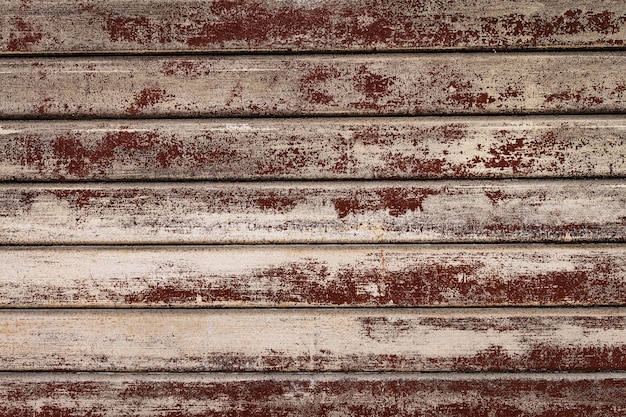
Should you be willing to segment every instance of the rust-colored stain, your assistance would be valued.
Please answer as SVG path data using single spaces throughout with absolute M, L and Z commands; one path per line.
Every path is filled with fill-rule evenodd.
M 494 55 L 491 62 L 471 54 L 351 55 L 343 60 L 339 56 L 323 55 L 317 57 L 301 55 L 288 60 L 278 56 L 247 56 L 236 59 L 221 56 L 203 57 L 127 57 L 124 62 L 114 58 L 74 59 L 73 66 L 64 61 L 47 63 L 45 68 L 32 66 L 33 57 L 23 69 L 16 58 L 1 62 L 0 80 L 7 80 L 8 93 L 16 99 L 1 102 L 0 113 L 7 118 L 165 117 L 170 118 L 206 117 L 317 116 L 323 115 L 352 116 L 464 115 L 549 114 L 556 112 L 594 114 L 618 113 L 624 110 L 626 77 L 621 69 L 626 59 L 623 54 L 594 52 L 572 57 L 558 53 L 548 59 L 544 56 L 519 53 Z M 482 68 L 488 64 L 495 69 L 487 71 Z M 555 66 L 562 69 L 558 72 L 552 71 Z M 55 88 L 62 83 L 63 89 Z
M 424 211 L 423 202 L 427 197 L 440 194 L 444 191 L 440 189 L 396 188 L 387 188 L 389 189 L 378 190 L 373 193 L 358 193 L 348 198 L 343 198 L 332 200 L 339 218 L 344 218 L 351 214 L 357 215 L 380 210 L 388 210 L 389 215 L 396 217 L 406 214 L 407 212 Z
M 101 381 L 85 382 L 43 382 L 14 384 L 8 388 L 8 396 L 19 406 L 0 406 L 0 417 L 33 414 L 38 411 L 28 402 L 41 397 L 62 398 L 66 396 L 93 401 L 92 406 L 81 406 L 82 402 L 70 407 L 43 406 L 42 415 L 82 416 L 87 412 L 96 417 L 111 415 L 111 411 L 124 412 L 131 408 L 123 404 L 142 402 L 146 410 L 159 417 L 175 414 L 184 417 L 197 415 L 188 409 L 191 404 L 221 404 L 224 410 L 209 415 L 218 415 L 228 412 L 232 414 L 270 416 L 305 413 L 317 417 L 329 417 L 338 413 L 349 415 L 409 416 L 435 414 L 444 417 L 464 417 L 487 416 L 496 409 L 508 416 L 556 415 L 565 417 L 590 416 L 619 416 L 626 407 L 620 395 L 625 386 L 622 379 L 581 379 L 570 381 L 566 379 L 536 378 L 481 380 L 477 378 L 462 380 L 432 377 L 425 379 L 400 378 L 380 381 L 372 379 L 343 378 L 335 380 L 308 380 L 304 378 L 284 381 L 274 379 L 236 380 L 221 382 L 210 382 L 201 380 L 179 381 L 146 380 L 141 378 L 110 382 Z M 165 411 L 153 404 L 163 398 L 172 399 L 176 404 Z M 113 408 L 107 400 L 97 393 L 110 392 L 117 405 Z M 533 398 L 533 412 L 528 412 L 528 398 Z M 448 402 L 442 393 L 449 393 Z M 579 401 L 582 395 L 587 401 Z
M 183 6 L 160 3 L 139 2 L 129 5 L 117 5 L 111 1 L 81 2 L 69 11 L 57 5 L 57 12 L 71 13 L 69 21 L 79 28 L 67 28 L 85 36 L 69 43 L 80 45 L 75 49 L 87 49 L 87 39 L 98 41 L 95 47 L 130 50 L 144 48 L 173 51 L 178 50 L 307 50 L 344 48 L 350 50 L 401 50 L 409 48 L 464 48 L 477 49 L 500 48 L 530 48 L 557 46 L 619 46 L 624 44 L 626 19 L 623 12 L 612 4 L 586 4 L 576 8 L 558 2 L 529 10 L 521 6 L 499 11 L 487 0 L 471 5 L 433 1 L 380 3 L 373 0 L 340 2 L 330 1 L 306 5 L 252 0 L 216 0 L 207 4 L 192 0 Z M 12 51 L 26 51 L 48 47 L 63 48 L 52 25 L 46 24 L 36 31 L 24 20 L 42 19 L 32 4 L 20 3 L 18 16 L 9 22 L 12 32 L 5 49 Z M 486 15 L 475 10 L 491 10 Z
M 313 104 L 332 105 L 334 99 L 328 89 L 320 90 L 319 85 L 330 79 L 330 80 L 339 77 L 340 73 L 337 68 L 326 66 L 316 66 L 301 78 L 301 82 L 300 89 L 305 95 L 304 99 Z
M 13 21 L 14 29 L 10 34 L 7 46 L 7 51 L 27 51 L 30 49 L 31 45 L 39 43 L 44 37 L 43 33 L 36 30 L 33 25 L 22 18 L 16 16 Z
M 211 74 L 211 64 L 196 61 L 186 60 L 179 61 L 170 61 L 163 64 L 162 73 L 167 76 L 179 76 L 192 77 L 207 76 Z
M 118 154 L 126 154 L 130 151 L 149 149 L 154 146 L 153 142 L 157 135 L 153 133 L 124 132 L 107 133 L 95 148 L 87 149 L 79 139 L 72 135 L 57 137 L 52 144 L 53 155 L 57 160 L 57 166 L 54 171 L 62 178 L 64 173 L 77 177 L 83 177 L 93 170 L 101 169 L 112 163 Z M 167 148 L 161 150 L 166 156 L 174 152 Z M 170 159 L 156 157 L 163 166 L 162 160 L 169 161 Z
M 527 269 L 516 270 L 513 265 L 495 267 L 487 254 L 450 253 L 445 256 L 428 260 L 380 251 L 378 265 L 365 264 L 363 259 L 350 261 L 338 268 L 321 259 L 311 257 L 298 261 L 275 264 L 264 267 L 244 269 L 238 273 L 219 273 L 191 266 L 183 262 L 174 263 L 165 261 L 154 266 L 159 271 L 170 271 L 151 281 L 147 275 L 136 276 L 143 284 L 130 288 L 106 280 L 86 284 L 80 275 L 73 278 L 66 285 L 38 282 L 29 286 L 29 299 L 19 301 L 44 305 L 72 302 L 93 305 L 213 305 L 222 306 L 248 304 L 256 306 L 280 306 L 287 305 L 310 306 L 411 306 L 548 305 L 618 305 L 624 302 L 622 291 L 623 262 L 601 253 L 578 255 L 563 265 L 558 264 L 564 260 L 554 259 L 557 264 L 553 269 L 546 266 L 545 261 L 533 264 Z M 517 259 L 520 265 L 534 260 L 541 255 L 537 252 Z M 25 204 L 32 203 L 36 195 L 25 193 L 21 196 Z M 96 298 L 87 295 L 91 289 L 100 295 Z M 0 299 L 11 298 L 10 293 L 0 293 Z M 75 295 L 76 290 L 84 297 Z
M 165 90 L 157 88 L 145 88 L 135 95 L 134 99 L 132 103 L 126 110 L 127 113 L 134 116 L 140 114 L 141 111 L 151 106 L 153 106 L 173 97 L 166 94 Z
M 0 164 L 14 176 L 20 173 L 41 179 L 95 179 L 99 178 L 140 179 L 142 175 L 149 175 L 157 179 L 184 177 L 241 179 L 322 177 L 327 178 L 471 178 L 507 176 L 522 177 L 529 175 L 548 176 L 615 176 L 626 171 L 625 164 L 618 154 L 610 154 L 613 149 L 624 146 L 626 133 L 617 131 L 614 123 L 607 127 L 579 128 L 564 123 L 559 126 L 532 126 L 521 131 L 495 128 L 479 138 L 481 132 L 470 125 L 459 123 L 448 123 L 438 126 L 367 124 L 350 124 L 339 129 L 336 122 L 325 133 L 317 133 L 322 126 L 304 131 L 300 122 L 290 123 L 284 120 L 264 131 L 242 124 L 244 130 L 195 130 L 188 127 L 169 126 L 167 122 L 140 132 L 111 127 L 100 132 L 65 129 L 50 134 L 37 132 L 9 135 L 14 146 L 0 158 Z M 584 159 L 588 162 L 582 167 L 576 159 Z

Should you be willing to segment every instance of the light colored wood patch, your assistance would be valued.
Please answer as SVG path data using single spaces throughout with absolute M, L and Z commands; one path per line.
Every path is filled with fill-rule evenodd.
M 575 371 L 626 370 L 626 318 L 622 308 L 553 309 L 397 309 L 382 311 L 378 309 L 352 309 L 108 310 L 0 310 L 0 366 L 7 371 L 35 371 L 54 370 L 77 371 L 392 371 Z

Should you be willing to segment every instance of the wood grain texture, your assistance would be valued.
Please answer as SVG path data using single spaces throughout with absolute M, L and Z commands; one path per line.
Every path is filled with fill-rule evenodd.
M 93 121 L 3 121 L 0 125 L 0 180 L 41 181 L 86 180 L 172 180 L 202 179 L 206 180 L 423 178 L 574 177 L 626 176 L 626 118 L 622 116 L 535 117 L 382 118 L 272 119 Z
M 0 367 L 7 371 L 366 371 L 577 371 L 626 370 L 626 311 L 622 308 L 549 309 L 537 308 L 509 309 L 397 309 L 190 309 L 148 310 L 143 309 L 107 310 L 88 309 L 56 310 L 46 309 L 0 310 Z
M 398 0 L 391 2 L 360 0 L 275 1 L 267 0 L 179 0 L 175 1 L 151 0 L 4 0 L 0 6 L 0 51 L 12 53 L 87 52 L 118 51 L 253 51 L 330 50 L 412 50 L 458 48 L 481 49 L 592 47 L 620 47 L 626 40 L 626 6 L 620 1 L 605 0 L 591 1 L 558 0 L 547 2 L 482 0 L 462 1 L 420 0 Z
M 606 245 L 544 245 L 422 246 L 390 245 L 362 246 L 306 246 L 147 247 L 36 247 L 4 248 L 0 250 L 0 264 L 4 266 L 0 278 L 0 307 L 119 307 L 172 306 L 177 307 L 382 306 L 575 305 L 626 305 L 626 247 Z
M 235 56 L 55 58 L 13 58 L 0 61 L 0 118 L 56 118 L 243 116 L 360 115 L 514 114 L 547 113 L 616 113 L 626 111 L 626 52 L 596 52 L 581 54 L 572 53 L 450 54 L 414 54 L 279 56 Z
M 75 184 L 0 184 L 0 236 L 4 244 L 124 244 L 180 243 L 216 244 L 239 243 L 305 243 L 474 242 L 604 241 L 621 242 L 626 240 L 626 184 L 620 180 L 555 181 L 538 180 L 491 181 L 376 182 L 237 183 Z
M 411 374 L 267 374 L 260 375 L 240 374 L 48 374 L 24 374 L 2 373 L 0 377 L 0 391 L 5 392 L 5 399 L 0 405 L 0 417 L 28 416 L 39 417 L 57 416 L 74 417 L 84 416 L 103 417 L 130 416 L 136 417 L 263 416 L 362 417 L 421 416 L 462 417 L 544 417 L 549 416 L 572 417 L 622 417 L 626 411 L 626 403 L 623 393 L 626 388 L 626 381 L 620 373 L 493 375 L 433 374 L 429 375 Z

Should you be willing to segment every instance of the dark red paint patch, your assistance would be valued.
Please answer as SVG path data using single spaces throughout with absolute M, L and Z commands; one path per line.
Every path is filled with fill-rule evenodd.
M 138 115 L 141 111 L 150 106 L 154 106 L 172 97 L 171 95 L 167 95 L 165 91 L 161 89 L 155 88 L 145 88 L 136 94 L 133 102 L 126 110 L 126 112 L 133 116 Z
M 49 97 L 48 97 L 41 99 L 39 103 L 34 106 L 35 108 L 36 113 L 40 116 L 44 116 L 48 115 L 53 106 L 54 102 L 53 98 Z
M 211 66 L 210 62 L 185 60 L 179 61 L 168 61 L 164 63 L 161 71 L 164 75 L 171 76 L 194 77 L 205 76 L 211 74 Z
M 304 95 L 304 99 L 310 103 L 315 104 L 328 105 L 332 105 L 335 101 L 333 96 L 325 84 L 328 81 L 340 77 L 341 75 L 340 71 L 335 67 L 330 65 L 318 65 L 309 70 L 307 74 L 300 79 L 300 90 Z
M 500 202 L 510 197 L 504 193 L 500 190 L 495 190 L 497 191 L 485 191 L 485 195 L 487 196 L 494 206 L 495 206 Z
M 193 28 L 190 36 L 182 39 L 191 47 L 209 47 L 213 45 L 222 45 L 229 42 L 242 42 L 251 47 L 269 43 L 273 40 L 289 38 L 296 44 L 301 43 L 297 39 L 296 33 L 306 33 L 318 28 L 330 26 L 332 13 L 331 9 L 323 6 L 315 6 L 311 8 L 307 8 L 284 6 L 273 6 L 268 7 L 261 3 L 242 0 L 217 0 L 211 4 L 210 9 L 214 17 L 214 23 L 198 17 L 192 20 Z
M 77 190 L 50 190 L 48 192 L 60 200 L 68 202 L 73 206 L 79 209 L 87 208 L 92 206 L 92 202 L 95 200 L 97 201 L 109 196 L 110 193 L 104 191 L 85 189 L 81 189 Z
M 117 41 L 134 42 L 140 44 L 145 43 L 140 36 L 151 33 L 152 28 L 149 22 L 148 18 L 142 17 L 140 18 L 107 18 L 104 27 L 105 30 L 109 32 L 112 41 Z
M 17 52 L 26 52 L 30 50 L 32 46 L 37 44 L 44 38 L 44 34 L 35 30 L 32 24 L 15 15 L 13 23 L 15 27 L 10 33 L 7 45 L 7 50 Z
M 297 200 L 293 198 L 281 196 L 270 192 L 263 196 L 255 199 L 257 205 L 261 210 L 266 211 L 272 211 L 282 213 L 290 210 L 294 208 L 297 204 Z
M 18 162 L 21 166 L 33 167 L 40 172 L 44 169 L 45 163 L 44 151 L 43 151 L 37 138 L 32 136 L 26 136 L 24 137 L 18 137 L 14 138 L 15 144 L 16 147 L 21 148 L 19 153 Z
M 334 199 L 333 203 L 339 218 L 344 218 L 351 214 L 356 215 L 383 210 L 388 210 L 389 215 L 396 217 L 403 215 L 409 212 L 423 211 L 423 202 L 427 197 L 440 194 L 444 191 L 439 189 L 397 188 L 386 188 L 373 191 L 364 191 L 348 198 L 342 198 Z
M 193 303 L 249 303 L 253 305 L 280 305 L 285 304 L 351 306 L 366 305 L 381 306 L 476 305 L 590 305 L 596 304 L 617 305 L 625 302 L 622 290 L 621 267 L 612 259 L 599 256 L 576 258 L 574 270 L 556 270 L 536 273 L 510 272 L 507 279 L 496 273 L 487 274 L 478 260 L 462 262 L 451 256 L 450 260 L 428 262 L 396 257 L 392 254 L 381 254 L 381 264 L 379 268 L 346 265 L 331 273 L 326 263 L 313 260 L 286 263 L 238 275 L 210 275 L 208 271 L 180 269 L 179 274 L 185 278 L 168 277 L 167 281 L 146 284 L 146 288 L 128 293 L 99 288 L 99 292 L 107 294 L 106 300 L 116 303 L 173 305 Z M 54 302 L 76 301 L 63 298 L 67 295 L 51 289 L 35 296 L 38 300 Z M 608 328 L 616 324 L 593 318 L 585 321 L 585 327 Z M 398 269 L 398 262 L 405 266 Z M 24 198 L 34 198 L 24 194 Z
M 398 111 L 398 107 L 402 106 L 407 99 L 404 97 L 398 97 L 393 91 L 393 87 L 397 81 L 397 77 L 391 77 L 373 72 L 365 64 L 356 69 L 356 73 L 352 78 L 352 82 L 354 90 L 362 94 L 363 98 L 357 102 L 347 104 L 351 107 L 358 109 L 370 110 L 375 112 L 379 112 L 385 109 L 391 109 L 393 113 Z
M 485 109 L 488 104 L 494 103 L 496 99 L 487 93 L 483 92 L 469 93 L 464 93 L 458 92 L 453 94 L 448 97 L 455 102 L 461 104 L 464 109 L 468 109 L 477 108 L 482 110 Z
M 170 143 L 168 146 L 158 152 L 156 156 L 156 159 L 160 167 L 164 168 L 168 168 L 174 163 L 181 160 L 184 154 L 183 150 L 175 143 Z
M 89 415 L 95 417 L 116 414 L 132 414 L 136 409 L 136 404 L 142 404 L 144 411 L 156 417 L 199 417 L 193 410 L 201 408 L 203 416 L 270 416 L 307 415 L 313 417 L 330 417 L 338 415 L 391 417 L 398 416 L 485 417 L 489 416 L 516 417 L 621 417 L 626 410 L 623 393 L 626 383 L 619 378 L 528 378 L 462 379 L 434 377 L 420 380 L 402 377 L 381 380 L 376 378 L 358 379 L 346 375 L 333 380 L 310 380 L 305 377 L 287 380 L 260 377 L 254 380 L 232 381 L 166 381 L 143 378 L 126 378 L 121 381 L 83 382 L 70 381 L 49 383 L 22 381 L 9 382 L 9 402 L 0 405 L 0 417 L 13 417 L 17 415 L 40 417 L 62 416 L 73 417 Z M 64 392 L 70 393 L 73 408 L 63 407 Z M 34 407 L 44 399 L 49 401 L 45 409 Z M 167 401 L 168 407 L 164 408 L 160 400 Z M 533 399 L 532 407 L 529 411 L 529 398 Z M 219 410 L 213 409 L 218 404 Z
M 368 100 L 376 101 L 390 94 L 390 89 L 395 83 L 395 77 L 389 77 L 379 74 L 371 72 L 365 65 L 361 65 L 357 70 L 357 74 L 353 79 L 355 89 L 365 95 Z
M 458 12 L 455 5 L 434 1 L 416 3 L 409 0 L 390 2 L 379 2 L 372 0 L 361 2 L 300 4 L 263 2 L 254 0 L 217 0 L 206 6 L 199 2 L 190 2 L 183 7 L 160 4 L 127 11 L 82 3 L 77 6 L 92 19 L 108 37 L 111 45 L 106 45 L 105 50 L 131 49 L 139 45 L 152 50 L 173 50 L 182 48 L 208 50 L 290 50 L 294 49 L 315 50 L 343 49 L 372 51 L 417 48 L 514 48 L 550 46 L 567 46 L 624 45 L 623 33 L 626 20 L 624 16 L 601 6 L 583 10 L 576 8 L 549 13 L 541 10 L 527 14 L 518 13 L 482 14 Z M 49 40 L 51 35 L 38 32 L 31 27 L 19 29 L 27 24 L 18 20 L 14 25 L 17 33 L 10 32 L 9 50 L 27 50 L 32 45 Z M 27 6 L 21 11 L 26 16 L 30 11 Z M 586 40 L 576 35 L 585 35 Z M 55 44 L 60 42 L 52 37 Z
M 520 352 L 509 352 L 499 346 L 493 346 L 474 355 L 454 359 L 451 364 L 454 370 L 463 371 L 499 371 L 503 370 L 512 371 L 536 370 L 541 371 L 586 371 L 590 372 L 626 370 L 626 345 L 611 345 L 575 346 L 567 347 L 547 342 L 534 344 L 527 350 Z
M 597 96 L 591 96 L 585 93 L 586 90 L 584 88 L 573 92 L 567 91 L 556 93 L 550 94 L 545 97 L 545 101 L 548 103 L 554 103 L 558 106 L 569 103 L 581 103 L 586 106 L 592 107 L 604 103 L 604 98 Z
M 66 174 L 73 177 L 80 178 L 90 177 L 99 173 L 103 173 L 110 169 L 110 166 L 120 154 L 128 155 L 134 151 L 144 151 L 153 147 L 158 134 L 152 133 L 146 133 L 121 131 L 115 132 L 108 132 L 94 147 L 86 147 L 81 139 L 71 134 L 56 137 L 52 144 L 53 157 L 56 162 L 55 174 L 62 178 Z

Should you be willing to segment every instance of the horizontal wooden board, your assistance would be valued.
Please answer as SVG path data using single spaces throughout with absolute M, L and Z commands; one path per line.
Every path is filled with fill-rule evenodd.
M 294 375 L 206 374 L 25 374 L 3 373 L 0 377 L 0 391 L 7 394 L 0 406 L 0 417 L 28 416 L 39 417 L 57 416 L 76 417 L 88 415 L 93 417 L 142 416 L 162 417 L 233 416 L 310 416 L 315 417 L 380 416 L 501 417 L 577 416 L 596 417 L 622 417 L 626 412 L 626 379 L 618 373 L 574 374 L 498 374 L 463 375 L 459 374 L 434 375 L 406 374 L 298 374 Z
M 626 111 L 626 52 L 598 52 L 593 53 L 439 54 L 423 54 L 275 56 L 106 57 L 76 58 L 14 58 L 0 61 L 0 118 L 44 118 L 246 116 L 491 114 L 568 113 L 612 113 Z
M 78 309 L 70 310 L 46 309 L 0 310 L 0 369 L 10 371 L 357 371 L 577 371 L 626 370 L 626 310 L 622 308 L 545 309 L 541 308 L 506 309 L 319 309 L 124 309 Z
M 316 179 L 536 177 L 626 176 L 626 118 L 622 116 L 550 117 L 436 118 L 264 119 L 112 121 L 5 121 L 0 124 L 0 180 L 52 181 L 67 180 L 274 179 Z
M 12 53 L 23 52 L 40 53 L 61 52 L 142 51 L 243 51 L 338 50 L 408 50 L 459 48 L 482 49 L 587 47 L 620 47 L 626 40 L 626 5 L 619 1 L 605 0 L 590 1 L 556 0 L 548 2 L 481 0 L 444 2 L 436 0 L 396 0 L 391 2 L 368 0 L 273 1 L 269 0 L 134 0 L 4 0 L 0 5 L 0 51 Z
M 404 306 L 549 305 L 626 305 L 626 246 L 595 245 L 419 246 L 392 245 L 360 246 L 306 246 L 149 247 L 12 247 L 0 249 L 0 307 L 95 307 L 154 306 L 199 307 L 230 306 Z
M 3 244 L 51 244 L 258 243 L 320 243 L 451 242 L 626 241 L 626 183 L 621 180 L 550 181 L 546 180 L 492 181 L 443 181 L 421 182 L 408 181 L 366 182 L 168 183 L 64 184 L 0 184 L 0 237 Z

